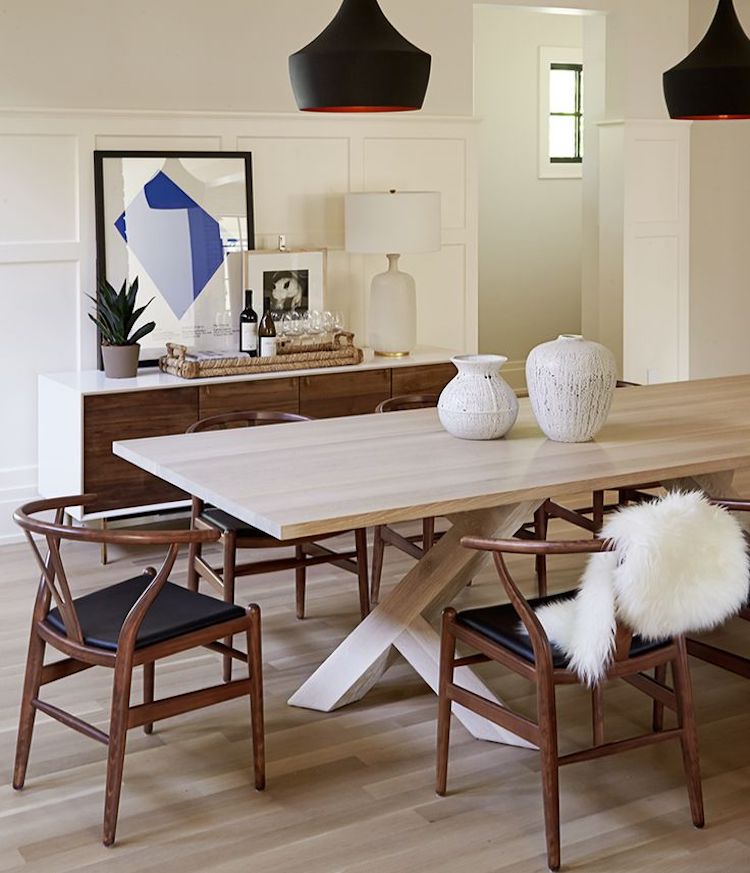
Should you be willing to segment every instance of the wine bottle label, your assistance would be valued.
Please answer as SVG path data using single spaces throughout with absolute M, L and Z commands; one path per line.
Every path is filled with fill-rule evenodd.
M 276 355 L 277 345 L 276 337 L 261 337 L 260 342 L 260 357 L 272 357 Z
M 247 352 L 256 351 L 258 343 L 257 324 L 253 323 L 243 323 L 241 326 L 241 350 Z

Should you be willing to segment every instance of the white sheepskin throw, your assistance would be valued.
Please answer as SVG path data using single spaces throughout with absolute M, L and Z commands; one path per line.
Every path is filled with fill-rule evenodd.
M 729 512 L 710 503 L 701 492 L 674 492 L 656 501 L 624 508 L 610 518 L 600 535 L 614 544 L 615 551 L 591 555 L 575 598 L 538 608 L 536 613 L 551 642 L 567 654 L 571 668 L 587 685 L 595 685 L 606 673 L 614 654 L 616 619 L 647 640 L 659 640 L 682 634 L 710 630 L 737 613 L 747 600 L 750 581 L 750 563 L 742 528 Z

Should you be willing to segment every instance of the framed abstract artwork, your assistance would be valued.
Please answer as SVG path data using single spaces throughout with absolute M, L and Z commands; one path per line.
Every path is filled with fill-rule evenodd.
M 177 342 L 197 350 L 227 351 L 238 347 L 239 315 L 242 309 L 243 253 L 254 247 L 252 156 L 245 152 L 94 151 L 97 260 L 97 278 L 118 286 L 139 276 L 139 306 L 154 298 L 148 313 L 157 326 L 141 350 L 141 365 L 155 364 L 169 342 Z
M 297 312 L 301 314 L 311 311 L 324 309 L 326 250 L 257 250 L 248 252 L 246 287 L 253 290 L 258 300 L 262 291 L 263 311 L 269 309 L 274 312 Z

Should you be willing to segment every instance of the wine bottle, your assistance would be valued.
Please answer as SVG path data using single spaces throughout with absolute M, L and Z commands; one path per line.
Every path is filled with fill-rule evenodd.
M 250 357 L 257 357 L 258 353 L 258 317 L 252 306 L 253 291 L 249 289 L 245 291 L 245 307 L 240 315 L 240 351 L 249 354 Z
M 276 341 L 277 333 L 270 309 L 266 309 L 261 319 L 258 331 L 259 341 L 259 353 L 260 357 L 273 357 L 276 353 L 277 339 Z

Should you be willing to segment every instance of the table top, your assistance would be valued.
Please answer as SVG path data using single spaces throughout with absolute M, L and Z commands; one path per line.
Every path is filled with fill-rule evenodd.
M 83 396 L 150 390 L 199 387 L 208 385 L 247 381 L 259 381 L 385 369 L 392 369 L 448 363 L 457 352 L 433 347 L 419 347 L 406 357 L 394 358 L 376 356 L 359 364 L 328 368 L 317 367 L 279 372 L 243 374 L 238 376 L 219 376 L 194 379 L 187 379 L 161 372 L 158 368 L 141 368 L 135 378 L 121 379 L 107 378 L 103 371 L 91 370 L 45 374 L 40 375 L 39 379 Z
M 505 439 L 486 442 L 461 441 L 444 432 L 433 409 L 162 437 L 114 443 L 113 453 L 280 539 L 284 539 L 466 511 L 573 493 L 750 466 L 750 375 L 617 390 L 608 423 L 592 443 L 564 444 L 548 441 L 537 427 L 527 400 L 522 400 L 518 423 Z

